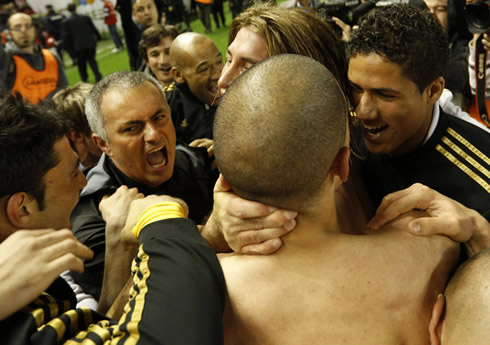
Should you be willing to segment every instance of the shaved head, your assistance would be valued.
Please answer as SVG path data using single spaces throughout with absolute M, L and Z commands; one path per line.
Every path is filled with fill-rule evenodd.
M 179 69 L 183 69 L 189 66 L 193 59 L 192 59 L 196 52 L 196 51 L 200 50 L 203 45 L 215 45 L 213 41 L 208 37 L 202 34 L 197 33 L 193 32 L 187 32 L 181 34 L 176 37 L 172 43 L 170 50 L 170 57 L 171 65 Z
M 193 95 L 203 103 L 210 106 L 215 105 L 219 102 L 218 94 L 219 90 L 217 83 L 223 68 L 223 59 L 221 54 L 215 44 L 211 39 L 204 35 L 192 32 L 179 34 L 172 43 L 170 47 L 170 54 L 171 73 L 174 80 L 178 83 L 186 83 Z
M 305 56 L 285 54 L 267 58 L 237 78 L 228 90 L 218 108 L 214 128 L 215 154 L 219 169 L 237 194 L 245 198 L 284 208 L 303 211 L 312 204 L 326 179 L 330 168 L 338 152 L 345 144 L 348 107 L 344 96 L 334 76 L 322 64 Z
M 473 257 L 460 266 L 448 285 L 445 292 L 446 302 L 446 309 L 442 332 L 442 345 L 470 344 L 474 345 L 487 344 L 490 338 L 490 249 L 486 249 Z

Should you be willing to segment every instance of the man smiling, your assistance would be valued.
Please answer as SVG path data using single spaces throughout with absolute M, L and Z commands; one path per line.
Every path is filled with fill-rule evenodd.
M 363 142 L 366 148 L 365 175 L 372 196 L 379 200 L 389 193 L 406 188 L 416 182 L 420 182 L 480 213 L 490 220 L 490 180 L 488 171 L 490 167 L 490 138 L 488 133 L 473 125 L 445 113 L 437 104 L 445 85 L 444 74 L 450 61 L 447 37 L 437 20 L 430 12 L 406 5 L 393 5 L 371 11 L 361 21 L 348 46 L 349 61 L 348 76 L 351 87 L 351 97 L 362 128 Z
M 205 138 L 212 139 L 212 128 L 217 105 L 220 99 L 219 87 L 217 83 L 223 68 L 223 57 L 212 40 L 206 36 L 198 33 L 188 32 L 177 36 L 170 47 L 170 62 L 172 66 L 171 73 L 173 78 L 176 82 L 175 87 L 167 88 L 167 98 L 172 114 L 172 118 L 176 127 L 177 139 L 190 143 L 196 139 Z
M 173 83 L 173 78 L 171 74 L 170 53 L 170 46 L 171 44 L 178 34 L 177 27 L 158 24 L 155 24 L 146 29 L 142 34 L 141 39 L 138 45 L 139 54 L 144 60 L 146 64 L 145 72 L 150 73 L 158 80 L 163 88 Z
M 104 195 L 114 191 L 122 185 L 137 189 L 145 195 L 154 194 L 161 194 L 171 195 L 185 200 L 190 209 L 189 217 L 199 224 L 210 210 L 212 203 L 212 187 L 215 181 L 210 166 L 210 162 L 206 149 L 190 148 L 176 143 L 175 130 L 173 125 L 169 108 L 166 102 L 160 85 L 155 79 L 142 72 L 118 72 L 109 76 L 96 85 L 87 98 L 86 103 L 86 114 L 93 133 L 93 139 L 104 153 L 98 163 L 87 176 L 88 184 L 82 191 L 80 201 L 72 215 L 73 232 L 78 239 L 94 251 L 95 255 L 94 260 L 86 263 L 85 273 L 76 277 L 82 287 L 98 298 L 104 269 L 105 222 L 98 209 L 98 204 Z

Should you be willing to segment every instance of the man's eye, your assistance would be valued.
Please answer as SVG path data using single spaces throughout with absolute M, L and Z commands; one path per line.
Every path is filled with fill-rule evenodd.
M 129 126 L 131 127 L 124 128 L 122 132 L 125 133 L 135 132 L 137 128 L 136 126 Z
M 387 100 L 391 100 L 395 99 L 395 96 L 387 94 L 385 94 L 381 93 L 380 96 L 385 99 Z

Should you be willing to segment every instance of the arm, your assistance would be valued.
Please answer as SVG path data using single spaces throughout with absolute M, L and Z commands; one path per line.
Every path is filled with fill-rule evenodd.
M 99 208 L 106 223 L 105 233 L 106 243 L 104 266 L 104 274 L 99 305 L 97 311 L 104 313 L 109 309 L 119 294 L 130 277 L 131 263 L 135 256 L 136 252 L 136 246 L 131 244 L 125 243 L 120 240 L 120 233 L 124 226 L 129 206 L 132 201 L 144 197 L 136 188 L 129 189 L 125 186 L 121 186 L 113 195 L 101 201 Z
M 128 219 L 121 235 L 124 241 L 139 241 L 138 253 L 133 265 L 134 280 L 130 293 L 131 298 L 125 310 L 133 310 L 122 317 L 116 336 L 134 335 L 137 333 L 139 337 L 139 344 L 219 344 L 223 342 L 222 318 L 225 292 L 224 278 L 214 251 L 206 244 L 192 221 L 187 219 L 178 219 L 158 220 L 143 227 L 136 239 L 132 229 L 138 218 L 138 229 L 150 218 L 166 215 L 159 207 L 153 209 L 151 214 L 146 211 L 140 216 L 141 210 L 160 201 L 175 201 L 181 205 L 181 211 L 171 217 L 184 217 L 186 212 L 183 201 L 163 196 L 151 196 L 133 202 L 128 213 Z M 137 314 L 136 310 L 142 310 L 141 314 Z
M 214 205 L 212 213 L 202 230 L 201 234 L 217 252 L 225 252 L 231 249 L 237 252 L 250 254 L 255 253 L 268 254 L 277 250 L 282 244 L 280 237 L 294 228 L 297 213 L 272 207 L 256 202 L 245 200 L 234 194 L 226 180 L 220 175 L 214 189 Z
M 411 221 L 408 226 L 410 231 L 414 234 L 419 235 L 443 234 L 458 242 L 464 242 L 469 256 L 471 256 L 484 249 L 490 246 L 490 225 L 486 219 L 474 210 L 470 209 L 455 201 L 421 184 L 417 183 L 408 188 L 388 195 L 384 198 L 375 215 L 368 225 L 369 228 L 376 230 L 400 215 L 414 209 L 423 210 L 427 212 L 428 216 Z
M 70 230 L 20 230 L 12 234 L 0 244 L 0 292 L 2 299 L 0 305 L 0 321 L 17 311 L 35 299 L 65 270 L 71 270 L 83 272 L 83 260 L 91 258 L 93 253 L 85 246 L 76 240 Z

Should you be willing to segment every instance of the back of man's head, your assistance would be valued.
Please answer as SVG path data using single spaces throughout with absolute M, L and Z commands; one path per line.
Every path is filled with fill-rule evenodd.
M 76 4 L 72 3 L 68 4 L 67 8 L 69 12 L 73 13 L 76 12 Z
M 488 344 L 490 337 L 490 248 L 476 255 L 460 266 L 455 274 L 450 281 L 445 291 L 446 305 L 445 315 L 442 330 L 442 345 L 455 345 L 464 344 L 481 345 Z
M 253 6 L 239 14 L 232 22 L 229 32 L 229 45 L 233 42 L 240 29 L 247 28 L 261 36 L 265 40 L 268 56 L 283 54 L 295 54 L 307 56 L 318 61 L 327 67 L 336 77 L 345 92 L 346 92 L 347 68 L 346 60 L 343 46 L 329 25 L 322 20 L 315 12 L 299 8 L 277 8 L 266 4 Z
M 346 101 L 335 78 L 323 65 L 312 59 L 304 56 L 284 54 L 268 58 L 241 75 L 232 85 L 226 93 L 217 111 L 214 130 L 215 154 L 220 171 L 230 184 L 235 192 L 243 197 L 280 207 L 302 211 L 310 207 L 325 181 L 336 155 L 345 142 L 347 107 Z
M 91 131 L 101 138 L 105 141 L 109 141 L 107 134 L 105 121 L 103 112 L 102 111 L 102 101 L 103 97 L 108 91 L 113 90 L 124 91 L 138 86 L 144 83 L 152 83 L 162 95 L 165 100 L 162 88 L 157 80 L 148 74 L 142 72 L 130 71 L 122 71 L 120 72 L 113 73 L 99 81 L 92 89 L 85 100 L 85 112 Z
M 25 192 L 35 198 L 41 210 L 43 209 L 44 191 L 45 187 L 43 181 L 44 175 L 58 163 L 58 158 L 54 150 L 54 144 L 65 135 L 68 134 L 66 127 L 49 108 L 42 105 L 32 105 L 23 100 L 19 93 L 13 95 L 4 91 L 0 91 L 0 165 L 3 169 L 0 169 L 0 199 L 19 192 Z
M 359 20 L 359 29 L 354 31 L 347 50 L 349 56 L 376 54 L 387 60 L 399 65 L 406 77 L 413 81 L 418 86 L 420 93 L 433 81 L 439 76 L 443 76 L 447 69 L 449 58 L 449 44 L 446 35 L 436 17 L 428 11 L 406 4 L 398 4 L 380 7 L 370 11 Z

